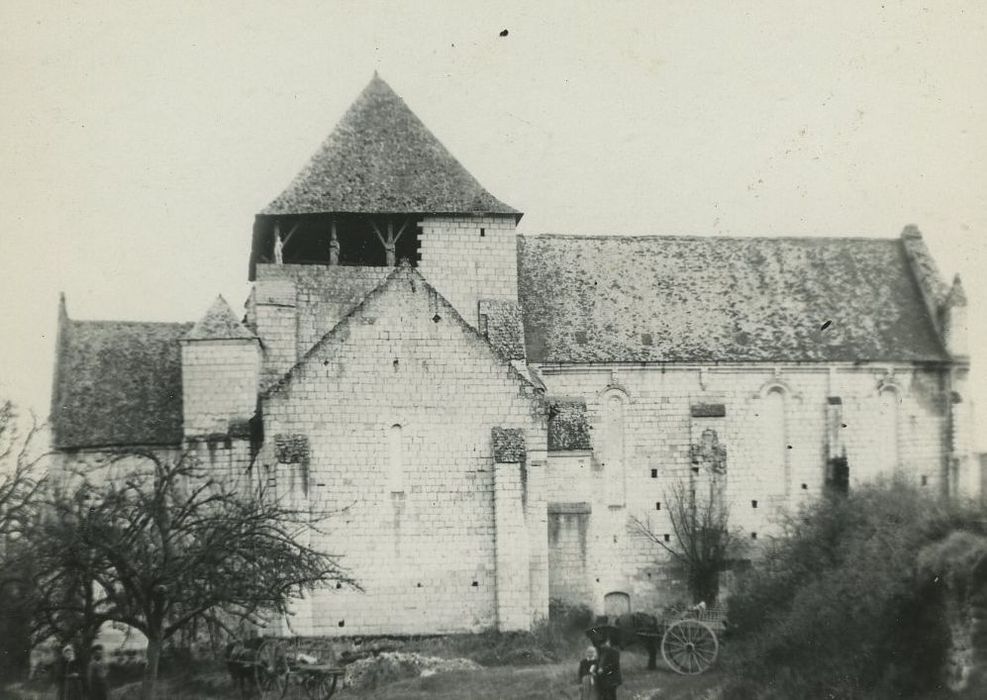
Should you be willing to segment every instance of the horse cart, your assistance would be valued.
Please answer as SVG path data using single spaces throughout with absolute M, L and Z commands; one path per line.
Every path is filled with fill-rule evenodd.
M 726 609 L 721 606 L 707 607 L 704 603 L 684 609 L 669 609 L 662 619 L 643 613 L 634 613 L 617 617 L 614 624 L 598 625 L 587 631 L 587 635 L 593 643 L 598 645 L 604 638 L 609 638 L 617 647 L 624 648 L 637 644 L 643 646 L 649 653 L 648 669 L 656 668 L 655 660 L 659 649 L 666 664 L 677 673 L 685 675 L 698 675 L 709 669 L 715 663 L 719 650 L 719 638 L 726 629 Z
M 345 671 L 333 663 L 321 663 L 314 657 L 301 652 L 297 645 L 285 640 L 270 638 L 261 638 L 231 643 L 227 648 L 226 659 L 228 669 L 244 700 L 276 700 L 287 697 L 303 697 L 312 700 L 329 700 L 334 694 Z

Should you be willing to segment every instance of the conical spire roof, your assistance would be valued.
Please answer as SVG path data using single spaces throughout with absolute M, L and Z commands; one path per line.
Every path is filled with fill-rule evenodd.
M 222 340 L 255 339 L 256 335 L 240 322 L 225 299 L 220 294 L 206 313 L 182 339 L 187 340 Z
M 279 215 L 323 213 L 469 213 L 520 214 L 516 210 L 495 198 L 457 161 L 388 85 L 376 74 L 310 161 L 285 190 L 260 214 Z
M 957 273 L 954 277 L 953 282 L 944 304 L 947 306 L 966 306 L 968 302 L 966 294 L 961 281 L 960 275 Z

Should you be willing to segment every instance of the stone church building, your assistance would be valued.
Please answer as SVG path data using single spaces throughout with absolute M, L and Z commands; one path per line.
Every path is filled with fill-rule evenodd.
M 899 475 L 938 495 L 957 495 L 973 488 L 965 328 L 966 301 L 959 280 L 945 285 L 916 227 L 888 239 L 521 235 L 516 228 L 523 214 L 486 192 L 383 81 L 375 76 L 303 170 L 255 219 L 248 267 L 253 290 L 241 315 L 219 297 L 196 323 L 141 323 L 71 320 L 61 304 L 52 406 L 53 442 L 65 462 L 128 446 L 176 452 L 195 448 L 215 470 L 257 474 L 295 504 L 333 511 L 322 547 L 339 555 L 365 590 L 325 589 L 298 603 L 289 632 L 336 635 L 526 629 L 548 610 L 550 598 L 585 604 L 600 613 L 655 609 L 676 597 L 676 575 L 655 545 L 629 525 L 637 517 L 659 537 L 672 538 L 667 499 L 674 485 L 717 478 L 727 493 L 732 521 L 752 542 L 770 536 L 780 510 L 882 475 Z

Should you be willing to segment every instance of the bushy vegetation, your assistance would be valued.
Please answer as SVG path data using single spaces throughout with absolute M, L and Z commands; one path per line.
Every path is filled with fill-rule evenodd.
M 776 698 L 873 698 L 918 696 L 939 686 L 950 640 L 946 616 L 947 581 L 918 559 L 922 548 L 945 540 L 950 533 L 979 528 L 974 514 L 948 507 L 906 484 L 894 483 L 864 487 L 845 497 L 829 497 L 790 517 L 784 525 L 784 535 L 768 546 L 764 560 L 743 581 L 730 602 L 730 618 L 738 642 L 730 669 L 737 680 L 727 697 Z

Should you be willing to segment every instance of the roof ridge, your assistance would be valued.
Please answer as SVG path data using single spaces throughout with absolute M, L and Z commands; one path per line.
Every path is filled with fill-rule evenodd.
M 664 239 L 687 240 L 778 240 L 795 241 L 816 240 L 839 241 L 878 241 L 895 242 L 899 241 L 900 237 L 886 237 L 857 235 L 847 236 L 823 236 L 807 235 L 803 236 L 791 235 L 778 236 L 758 235 L 718 235 L 680 234 L 576 234 L 554 233 L 524 233 L 518 232 L 518 236 L 522 238 L 545 238 L 575 240 L 649 240 Z
M 196 322 L 186 321 L 147 321 L 131 320 L 101 319 L 87 319 L 67 318 L 66 321 L 69 324 L 85 325 L 105 324 L 141 326 L 194 326 Z

